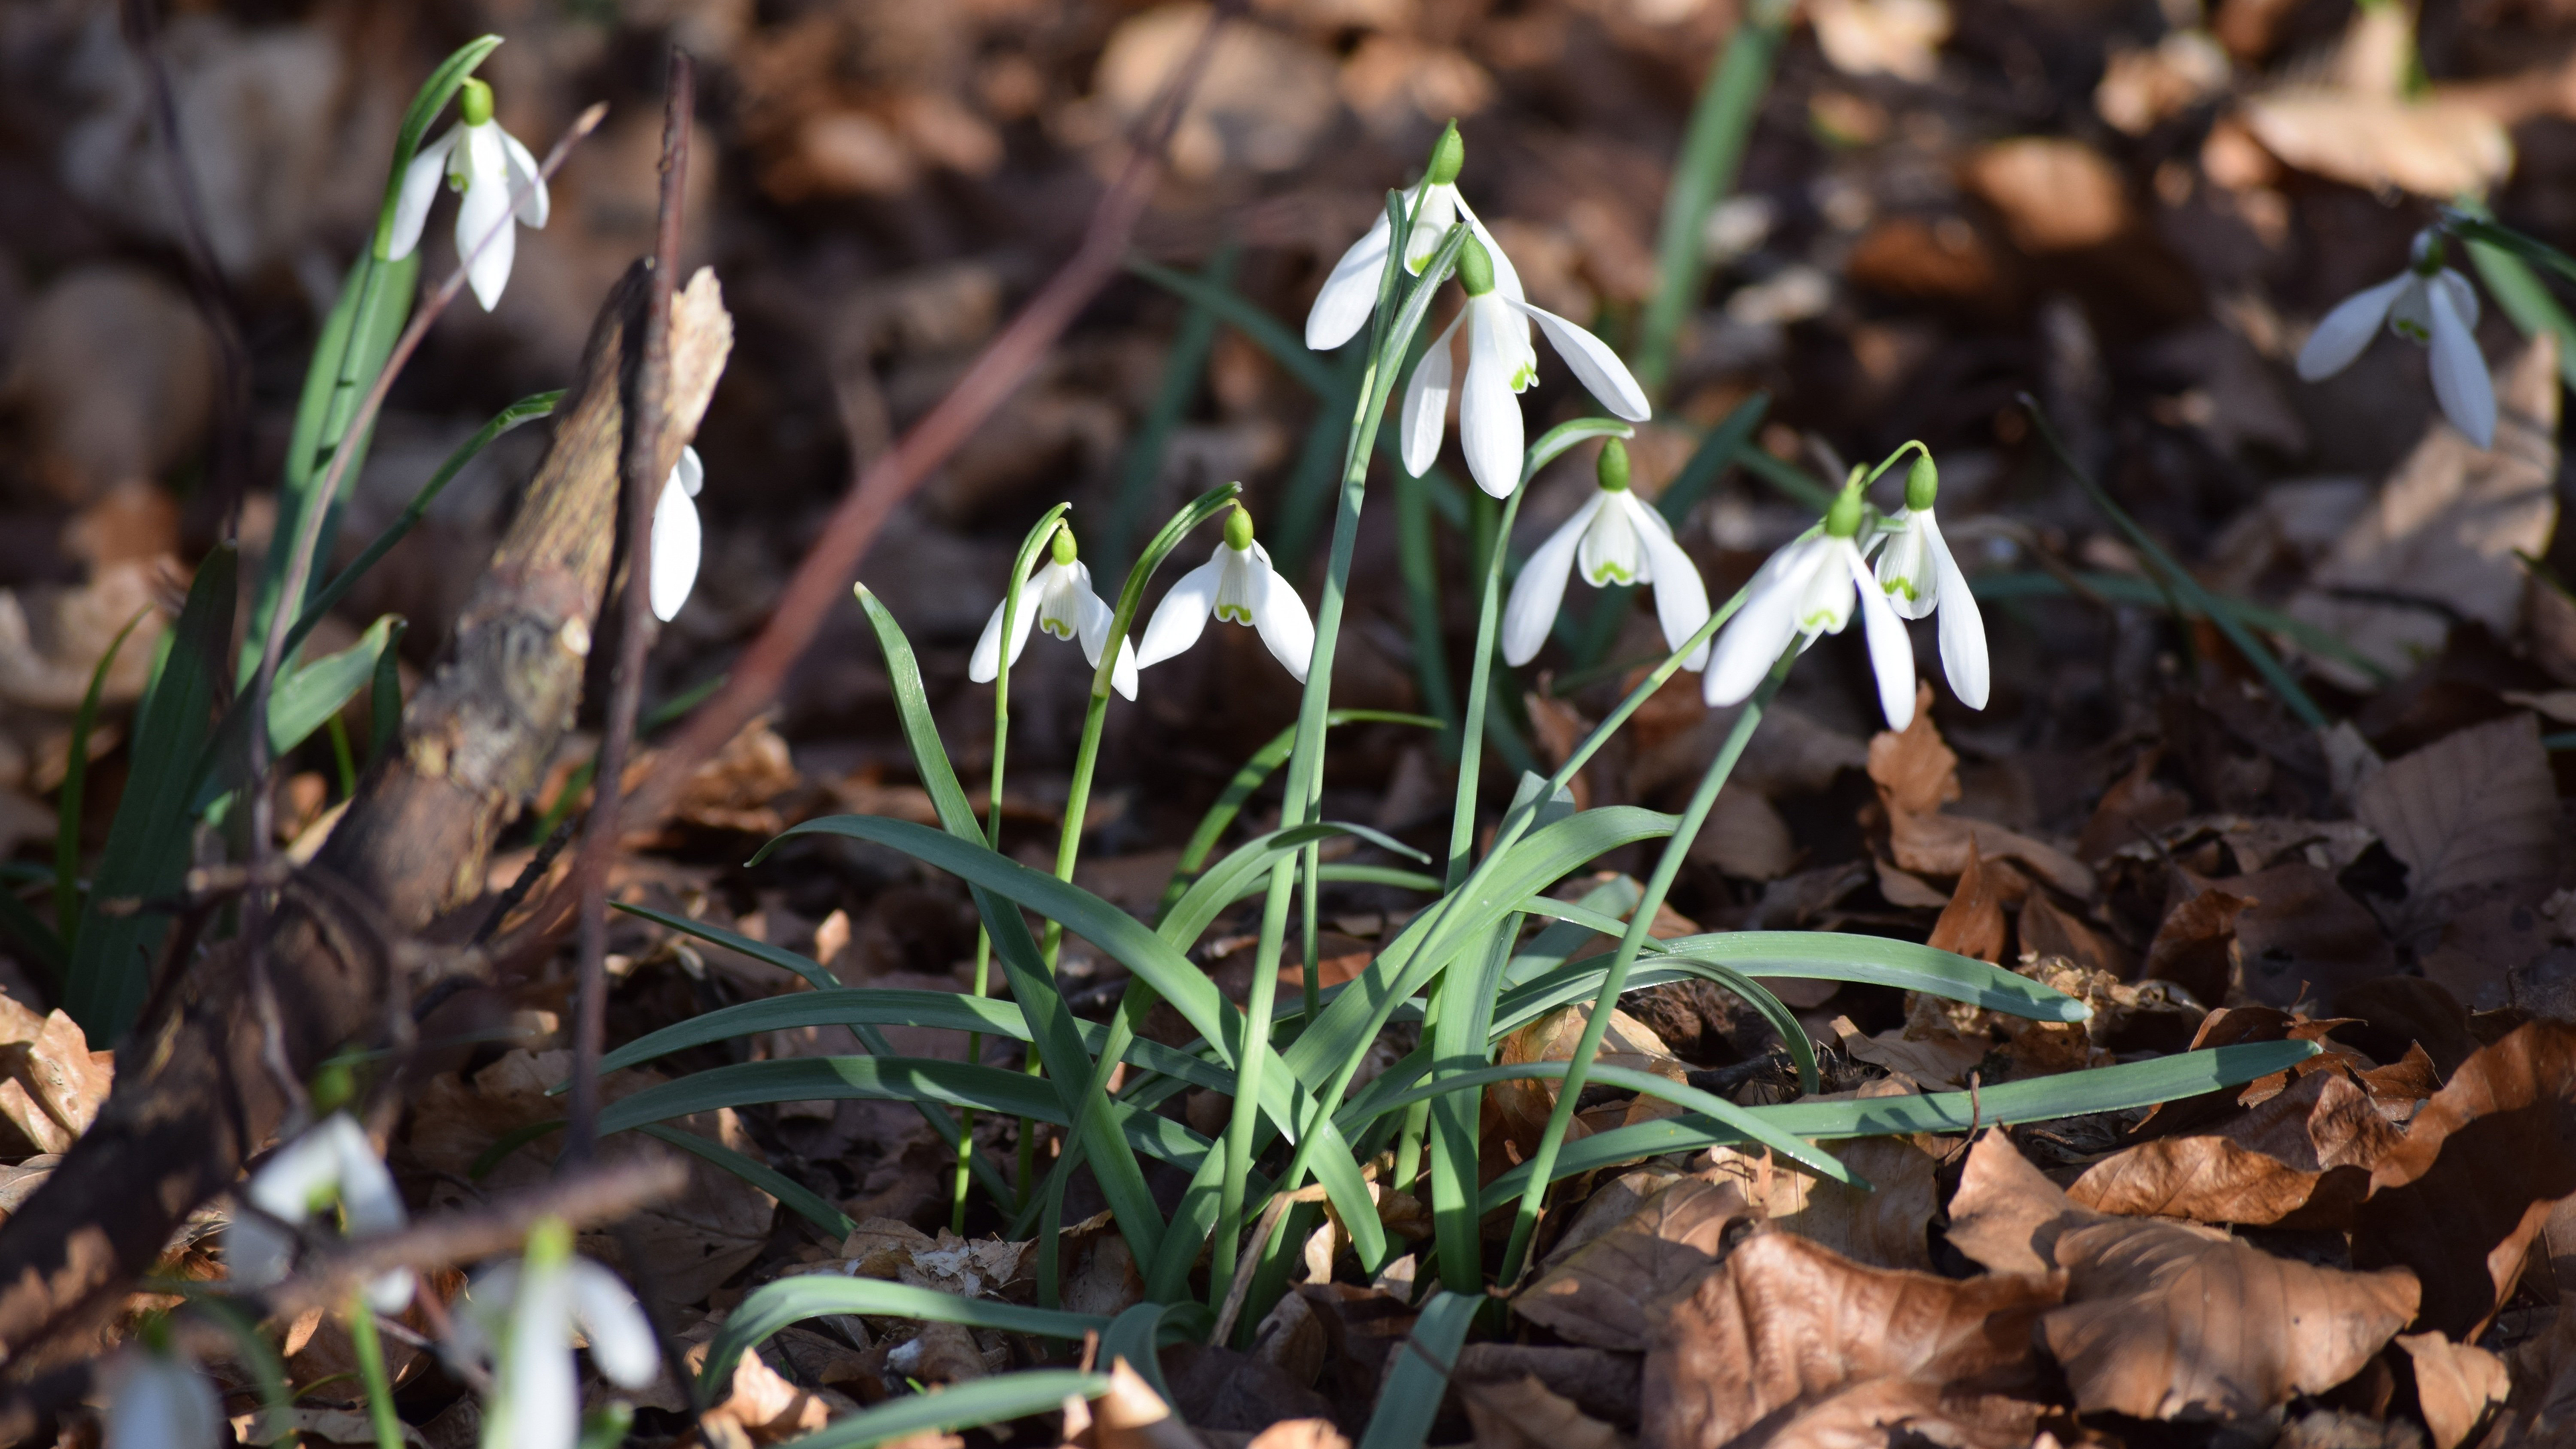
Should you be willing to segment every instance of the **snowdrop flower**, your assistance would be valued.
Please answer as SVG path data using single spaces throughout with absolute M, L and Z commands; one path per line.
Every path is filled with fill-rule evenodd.
M 1197 641 L 1211 616 L 1254 628 L 1273 655 L 1301 684 L 1305 681 L 1315 640 L 1313 624 L 1294 588 L 1276 573 L 1266 552 L 1254 539 L 1251 516 L 1239 504 L 1227 515 L 1223 538 L 1207 563 L 1186 573 L 1165 596 L 1146 626 L 1136 660 L 1139 670 L 1175 656 Z
M 1706 623 L 1710 610 L 1704 584 L 1662 514 L 1631 492 L 1629 460 L 1623 443 L 1612 437 L 1599 453 L 1596 493 L 1538 547 L 1521 570 L 1506 607 L 1502 637 L 1505 660 L 1515 666 L 1528 663 L 1542 647 L 1554 623 L 1571 569 L 1578 567 L 1586 581 L 1597 588 L 1615 584 L 1652 584 L 1660 626 L 1669 647 L 1677 649 Z M 1708 656 L 1705 644 L 1685 662 L 1685 668 L 1702 669 Z
M 1404 466 L 1416 477 L 1427 471 L 1439 452 L 1452 381 L 1451 337 L 1462 325 L 1468 329 L 1469 359 L 1460 409 L 1461 442 L 1472 477 L 1490 495 L 1504 498 L 1518 485 L 1523 460 L 1524 424 L 1515 396 L 1536 382 L 1538 356 L 1529 338 L 1529 323 L 1534 321 L 1588 390 L 1615 415 L 1631 421 L 1645 421 L 1652 413 L 1642 389 L 1613 351 L 1585 329 L 1500 290 L 1490 250 L 1472 237 L 1459 254 L 1457 274 L 1468 297 L 1464 308 L 1428 350 L 1408 384 L 1400 416 Z
M 1937 614 L 1937 633 L 1944 670 L 1958 698 L 1972 708 L 1983 709 L 1989 696 L 1990 670 L 1982 619 L 1967 581 L 1947 545 L 1932 511 L 1937 494 L 1937 469 L 1928 453 L 1919 456 L 1908 473 L 1904 507 L 1885 522 L 1874 574 L 1895 614 L 1909 620 Z
M 576 1329 L 586 1338 L 595 1366 L 612 1382 L 631 1389 L 643 1389 L 657 1378 L 661 1362 L 653 1333 L 633 1295 L 612 1271 L 574 1255 L 570 1228 L 559 1219 L 548 1218 L 531 1230 L 523 1259 L 485 1269 L 472 1280 L 452 1322 L 451 1348 L 493 1369 L 493 1388 L 484 1408 L 481 1444 L 486 1449 L 575 1449 L 581 1434 L 580 1389 L 571 1340 Z
M 1819 528 L 1782 548 L 1755 573 L 1742 608 L 1717 637 L 1704 681 L 1705 700 L 1713 707 L 1737 704 L 1750 696 L 1793 641 L 1803 648 L 1822 634 L 1841 632 L 1849 622 L 1857 599 L 1884 713 L 1892 729 L 1902 730 L 1911 723 L 1916 697 L 1911 642 L 1855 542 L 1863 513 L 1857 475 L 1832 506 Z
M 169 1342 L 165 1320 L 147 1319 L 135 1343 L 119 1351 L 101 1371 L 108 1396 L 101 1449 L 213 1449 L 234 1441 L 216 1390 L 186 1351 Z
M 1019 589 L 1017 615 L 1011 622 L 1011 663 L 1015 666 L 1034 628 L 1068 641 L 1079 639 L 1088 660 L 1097 668 L 1114 621 L 1114 610 L 1094 592 L 1088 567 L 1079 562 L 1071 528 L 1060 525 L 1050 541 L 1050 559 L 1031 573 Z M 1004 605 L 997 605 L 970 658 L 969 679 L 978 683 L 992 682 L 1000 672 L 999 647 Z M 1112 684 L 1127 700 L 1136 698 L 1138 665 L 1132 642 L 1120 637 Z
M 2492 447 L 2496 408 L 2491 380 L 2473 333 L 2480 313 L 2476 293 L 2461 273 L 2444 265 L 2444 250 L 2439 233 L 2429 229 L 2415 237 L 2410 267 L 2398 276 L 2347 298 L 2321 320 L 2297 359 L 2297 371 L 2303 380 L 2314 381 L 2339 373 L 2359 357 L 2382 326 L 2430 350 L 2430 371 L 2437 401 L 2451 423 L 2482 448 Z
M 487 313 L 498 304 L 512 269 L 516 230 L 500 223 L 514 211 L 520 224 L 541 230 L 548 220 L 549 194 L 535 157 L 493 120 L 492 89 L 480 79 L 467 78 L 458 93 L 459 123 L 417 153 L 404 175 L 394 215 L 389 260 L 406 258 L 416 248 L 442 176 L 463 195 L 457 216 L 456 242 L 460 258 L 471 258 L 468 280 Z
M 652 524 L 649 597 L 653 614 L 665 624 L 676 616 L 691 593 L 701 558 L 701 524 L 693 501 L 703 486 L 703 464 L 692 446 L 685 446 L 658 500 Z
M 1463 218 L 1472 235 L 1490 252 L 1499 289 L 1514 302 L 1525 300 L 1520 280 L 1497 242 L 1459 194 L 1454 183 L 1463 163 L 1463 144 L 1453 119 L 1434 146 L 1426 172 L 1404 200 L 1408 226 L 1404 260 L 1407 271 L 1418 276 L 1452 225 Z M 1355 336 L 1374 309 L 1389 245 L 1390 224 L 1382 208 L 1371 229 L 1349 248 L 1335 266 L 1313 304 L 1306 325 L 1306 341 L 1311 350 L 1326 351 L 1341 346 Z
M 251 1177 L 241 1196 L 261 1213 L 238 1216 L 227 1229 L 226 1254 L 232 1280 L 252 1289 L 270 1287 L 286 1278 L 295 1246 L 294 1237 L 278 1223 L 300 1226 L 317 1213 L 337 1207 L 352 1238 L 398 1231 L 408 1219 L 398 1190 L 363 1128 L 347 1113 L 332 1113 L 276 1153 Z M 366 1289 L 371 1303 L 381 1312 L 399 1312 L 410 1300 L 414 1281 L 408 1270 L 394 1269 L 374 1280 Z

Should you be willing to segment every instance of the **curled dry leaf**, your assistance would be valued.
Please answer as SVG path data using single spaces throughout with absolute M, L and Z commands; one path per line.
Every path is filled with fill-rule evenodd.
M 2414 1328 L 2439 1330 L 2460 1341 L 2474 1340 L 2511 1291 L 2555 1201 L 2576 1193 L 2576 1026 L 2539 1020 L 2476 1052 L 2419 1111 L 2404 1136 L 2374 1170 L 2372 1197 L 2359 1210 L 2352 1260 L 2359 1266 L 2405 1265 L 2424 1281 L 2423 1304 Z
M 2067 1190 L 2070 1200 L 2089 1209 L 2121 1215 L 2175 1217 L 2199 1222 L 2337 1229 L 2349 1227 L 2353 1212 L 2369 1190 L 2371 1169 L 2400 1136 L 2374 1108 L 2370 1094 L 2339 1073 L 2314 1073 L 2212 1134 L 2164 1137 L 2138 1144 L 2090 1166 Z
M 1782 1408 L 1873 1380 L 1915 1378 L 1967 1388 L 2005 1389 L 2017 1385 L 2031 1370 L 2032 1321 L 2060 1300 L 2064 1275 L 1995 1273 L 1963 1281 L 1859 1265 L 1790 1233 L 1763 1233 L 1749 1239 L 1688 1293 L 1669 1300 L 1646 1357 L 1641 1436 L 1664 1449 L 1718 1449 Z
M 2512 1386 L 2510 1370 L 2502 1357 L 2472 1345 L 2456 1343 L 2438 1333 L 2399 1335 L 2395 1341 L 2411 1363 L 2419 1408 L 2432 1438 L 2433 1449 L 2453 1449 L 2471 1436 L 2492 1408 L 2506 1401 Z
M 1524 1374 L 1518 1377 L 1477 1382 L 1461 1380 L 1455 1384 L 1473 1427 L 1475 1449 L 1617 1449 L 1621 1438 L 1612 1426 L 1585 1414 L 1575 1403 L 1551 1390 L 1535 1376 Z
M 2257 899 L 2213 888 L 2202 890 L 2165 915 L 2148 949 L 2144 972 L 2148 978 L 2175 981 L 2203 1002 L 2224 1000 L 2234 975 L 2234 951 L 2237 918 Z
M 1482 1382 L 1531 1377 L 1594 1419 L 1617 1425 L 1635 1425 L 1640 1411 L 1640 1360 L 1633 1354 L 1617 1353 L 1600 1348 L 1489 1342 L 1465 1344 L 1460 1351 L 1453 1376 L 1460 1382 Z
M 1653 1333 L 1655 1304 L 1662 1296 L 1686 1287 L 1718 1260 L 1729 1227 L 1754 1215 L 1735 1185 L 1684 1177 L 1658 1192 L 1623 1223 L 1567 1255 L 1514 1300 L 1516 1312 L 1576 1343 L 1628 1352 L 1647 1349 Z
M 1724 1148 L 1711 1149 L 1717 1164 L 1709 1175 L 1734 1185 L 1775 1227 L 1818 1243 L 1856 1261 L 1879 1267 L 1932 1270 L 1925 1228 L 1938 1204 L 1935 1176 L 1940 1158 L 1917 1138 L 1880 1137 L 1833 1143 L 1825 1148 L 1871 1186 L 1867 1191 L 1821 1179 L 1793 1166 Z
M 1971 838 L 1966 865 L 1960 873 L 1952 895 L 1927 940 L 1929 946 L 1993 963 L 2000 961 L 2005 943 L 2006 925 L 2000 893 L 1991 884 L 1975 843 Z
M 756 1349 L 746 1349 L 735 1367 L 725 1399 L 706 1410 L 707 1439 L 714 1443 L 745 1443 L 762 1446 L 784 1442 L 822 1428 L 836 1407 L 846 1411 L 857 1406 L 843 1396 L 834 1393 L 828 1401 L 822 1394 L 797 1387 L 766 1365 Z
M 1190 1430 L 1123 1356 L 1112 1363 L 1109 1389 L 1089 1406 L 1096 1449 L 1206 1449 L 1203 1441 Z
M 2512 144 L 2502 125 L 2469 105 L 2437 101 L 2417 103 L 2323 87 L 2307 86 L 2281 89 L 2247 103 L 2244 120 L 2263 146 L 2289 165 L 2372 191 L 2392 186 L 2436 199 L 2483 191 L 2507 174 L 2513 163 Z
M 60 1009 L 41 1016 L 12 997 L 0 996 L 0 1118 L 30 1145 L 12 1156 L 62 1152 L 90 1126 L 113 1084 L 114 1053 L 89 1050 L 81 1027 Z
M 2042 1406 L 2005 1395 L 1949 1392 L 1939 1384 L 1921 1379 L 1882 1378 L 1853 1385 L 1797 1412 L 1774 1430 L 1752 1434 L 1738 1442 L 1741 1449 L 1884 1449 L 1891 1445 L 1933 1445 L 1943 1449 L 2022 1449 L 2033 1444 Z

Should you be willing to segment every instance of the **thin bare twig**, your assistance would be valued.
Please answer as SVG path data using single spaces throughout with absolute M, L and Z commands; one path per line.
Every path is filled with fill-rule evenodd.
M 694 97 L 694 67 L 687 53 L 674 45 L 670 53 L 655 254 L 641 356 L 627 422 L 622 472 L 627 556 L 618 653 L 611 675 L 608 711 L 593 778 L 593 799 L 572 873 L 580 893 L 573 1073 L 568 1115 L 567 1160 L 585 1162 L 594 1150 L 600 1101 L 599 1069 L 605 1038 L 605 898 L 608 870 L 619 838 L 618 819 L 625 762 L 634 736 L 646 658 L 656 631 L 650 607 L 651 533 L 659 489 L 671 369 L 670 331 L 683 228 L 684 195 Z

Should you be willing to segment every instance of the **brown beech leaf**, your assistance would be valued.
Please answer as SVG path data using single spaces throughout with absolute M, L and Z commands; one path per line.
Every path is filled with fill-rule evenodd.
M 2002 1130 L 1987 1128 L 1972 1145 L 1948 1208 L 1947 1240 L 1975 1262 L 1996 1272 L 2034 1274 L 2055 1270 L 2055 1240 L 2068 1229 L 2105 1219 L 2104 1215 L 2079 1206 L 2028 1162 Z
M 2433 1449 L 2454 1449 L 2474 1432 L 2491 1408 L 2506 1401 L 2512 1386 L 2510 1370 L 2502 1357 L 2472 1345 L 2455 1343 L 2439 1333 L 2398 1335 L 2395 1342 L 2411 1362 L 2419 1407 L 2432 1438 Z
M 2299 1393 L 2319 1393 L 2349 1378 L 2413 1317 L 2419 1295 L 2413 1275 L 2402 1269 L 2355 1274 L 2274 1257 L 2242 1241 L 2189 1225 L 2118 1219 L 2072 1228 L 2055 1239 L 2054 1256 L 2068 1271 L 2067 1305 L 2045 1316 L 2039 1331 L 2065 1372 L 2080 1412 L 2116 1412 L 2143 1418 L 2233 1418 L 2264 1411 Z
M 2042 1406 L 2003 1395 L 1949 1392 L 1942 1385 L 1922 1379 L 1889 1377 L 1854 1384 L 1796 1412 L 1773 1430 L 1751 1434 L 1737 1441 L 1737 1449 L 1886 1449 L 1892 1445 L 1930 1445 L 1945 1449 L 2019 1449 L 2032 1445 Z
M 1718 1259 L 1728 1227 L 1754 1214 L 1736 1187 L 1683 1177 L 1656 1194 L 1627 1221 L 1574 1251 L 1513 1300 L 1516 1312 L 1579 1344 L 1635 1352 L 1647 1348 L 1655 1322 L 1650 1310 L 1657 1299 L 1687 1287 Z
M 2307 862 L 2293 860 L 2250 875 L 2218 881 L 2215 887 L 2251 901 L 2234 923 L 2243 991 L 2257 1000 L 2282 1007 L 2335 998 L 2342 990 L 2386 975 L 2395 968 L 2394 955 L 2377 917 L 2345 891 L 2331 874 Z
M 1586 1415 L 1574 1402 L 1554 1392 L 1533 1375 L 1524 1374 L 1516 1378 L 1477 1382 L 1460 1381 L 1455 1385 L 1473 1428 L 1475 1449 L 1616 1449 L 1621 1438 L 1612 1426 Z
M 2374 1194 L 2360 1209 L 2352 1256 L 2357 1266 L 2406 1265 L 2422 1279 L 2425 1299 L 2414 1328 L 2439 1330 L 2461 1341 L 2474 1340 L 2515 1285 L 2529 1248 L 2556 1201 L 2576 1192 L 2576 1026 L 2538 1020 L 2477 1051 L 2418 1112 L 2404 1136 L 2374 1171 Z
M 1791 1166 L 1721 1147 L 1710 1150 L 1717 1163 L 1710 1175 L 1732 1184 L 1777 1228 L 1810 1239 L 1858 1262 L 1884 1268 L 1933 1269 L 1924 1227 L 1939 1203 L 1934 1178 L 1940 1159 L 1913 1138 L 1879 1137 L 1837 1142 L 1825 1148 L 1872 1186 L 1867 1191 L 1822 1179 Z
M 1928 937 L 1929 946 L 1992 963 L 2000 962 L 2005 942 L 2006 924 L 1999 895 L 1990 885 L 1973 837 L 1969 844 L 1967 862 L 1958 879 L 1954 892 Z
M 1956 754 L 1944 743 L 1931 719 L 1929 684 L 1918 684 L 1917 708 L 1907 730 L 1879 732 L 1869 741 L 1867 771 L 1889 809 L 1927 815 L 1961 796 Z
M 2203 1002 L 2224 1000 L 2232 975 L 2231 951 L 2238 916 L 2257 903 L 2254 898 L 2212 888 L 2203 890 L 2166 914 L 2149 946 L 2143 974 L 2148 978 L 2176 981 Z
M 1641 1437 L 1663 1449 L 1718 1449 L 1780 1409 L 1872 1379 L 1914 1377 L 1967 1388 L 2012 1388 L 2031 1371 L 2032 1320 L 2058 1302 L 2065 1279 L 2059 1274 L 1990 1274 L 1962 1281 L 1859 1265 L 1790 1233 L 1763 1233 L 1746 1240 L 1687 1294 L 1669 1299 L 1645 1359 Z
M 2544 888 L 2556 875 L 2558 810 L 2555 786 L 2534 715 L 2524 713 L 2459 731 L 2392 762 L 2358 792 L 2355 811 L 2408 867 L 2409 908 L 2418 920 L 2467 894 Z
M 2066 1191 L 2073 1203 L 2120 1215 L 2178 1217 L 2200 1222 L 2343 1229 L 2369 1190 L 2371 1169 L 2400 1136 L 2373 1107 L 2370 1096 L 2340 1073 L 2312 1073 L 2214 1134 L 2165 1137 L 2144 1142 L 2091 1165 Z

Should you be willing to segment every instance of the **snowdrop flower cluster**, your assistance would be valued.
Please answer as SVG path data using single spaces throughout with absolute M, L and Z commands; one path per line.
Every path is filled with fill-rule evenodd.
M 2474 289 L 2460 272 L 2445 265 L 2445 245 L 2438 229 L 2427 229 L 2415 237 L 2407 271 L 2345 299 L 2322 319 L 2297 358 L 2297 371 L 2304 380 L 2315 381 L 2343 371 L 2360 356 L 2382 327 L 2429 349 L 2430 372 L 2437 402 L 2452 424 L 2482 448 L 2492 447 L 2496 410 L 2492 383 L 2473 332 L 2481 311 Z
M 1918 457 L 1908 472 L 1904 506 L 1882 525 L 1874 575 L 1895 613 L 1906 620 L 1937 616 L 1937 638 L 1945 673 L 1961 703 L 1983 710 L 1990 694 L 1990 672 L 1982 617 L 1964 574 L 1953 557 L 1933 512 L 1938 486 L 1937 469 L 1928 452 Z
M 252 1177 L 241 1195 L 258 1213 L 238 1216 L 226 1231 L 228 1271 L 235 1282 L 252 1290 L 273 1286 L 286 1278 L 296 1244 L 284 1224 L 299 1227 L 317 1214 L 337 1208 L 351 1237 L 378 1236 L 402 1228 L 408 1219 L 396 1185 L 363 1128 L 347 1113 L 332 1113 L 274 1154 Z M 368 1300 L 381 1312 L 398 1312 L 410 1301 L 414 1282 L 408 1270 L 395 1269 L 368 1285 Z
M 212 1449 L 233 1442 L 217 1390 L 184 1349 L 170 1342 L 165 1319 L 147 1318 L 133 1343 L 118 1352 L 101 1370 L 108 1399 L 101 1449 Z
M 459 123 L 419 150 L 404 174 L 394 215 L 389 260 L 400 260 L 416 249 L 442 178 L 462 195 L 455 232 L 459 258 L 468 258 L 469 284 L 486 312 L 498 306 L 514 261 L 515 229 L 501 223 L 514 212 L 520 225 L 542 230 L 548 220 L 549 194 L 534 155 L 494 121 L 492 89 L 480 79 L 467 78 L 458 92 Z
M 1603 446 L 1596 466 L 1597 488 L 1593 496 L 1539 546 L 1523 566 L 1506 605 L 1502 633 L 1503 658 L 1515 667 L 1528 663 L 1541 649 L 1556 619 L 1570 571 L 1577 569 L 1595 589 L 1614 584 L 1652 584 L 1659 621 L 1668 647 L 1678 649 L 1707 622 L 1710 612 L 1705 587 L 1693 562 L 1674 539 L 1670 523 L 1631 490 L 1629 458 L 1624 444 L 1614 437 Z M 1706 665 L 1706 645 L 1693 651 L 1684 667 L 1698 671 Z
M 658 500 L 652 524 L 648 599 L 655 617 L 666 624 L 676 617 L 692 591 L 701 559 L 701 526 L 694 500 L 703 487 L 704 467 L 693 446 L 684 446 Z
M 1254 628 L 1274 657 L 1301 684 L 1305 682 L 1315 640 L 1313 623 L 1293 587 L 1277 574 L 1266 551 L 1254 539 L 1251 515 L 1238 504 L 1226 516 L 1223 538 L 1207 563 L 1186 573 L 1165 596 L 1148 623 L 1136 661 L 1140 670 L 1175 656 L 1198 640 L 1210 616 Z
M 1060 524 L 1048 544 L 1048 560 L 1032 571 L 1019 589 L 1017 614 L 1011 621 L 1010 665 L 1016 665 L 1034 629 L 1067 641 L 1079 640 L 1090 664 L 1099 666 L 1116 613 L 1093 589 L 1090 571 L 1078 560 L 1076 540 L 1070 528 Z M 1004 605 L 996 606 L 970 658 L 969 677 L 975 683 L 993 682 L 1003 668 L 1000 652 Z M 1120 637 L 1111 681 L 1122 698 L 1136 698 L 1138 661 L 1131 641 Z
M 451 1350 L 493 1372 L 493 1387 L 484 1407 L 481 1443 L 485 1449 L 575 1449 L 581 1434 L 580 1393 L 572 1339 L 576 1330 L 586 1338 L 594 1363 L 607 1380 L 634 1390 L 650 1385 L 660 1372 L 660 1357 L 651 1329 L 633 1295 L 609 1269 L 574 1255 L 570 1228 L 558 1219 L 545 1219 L 530 1232 L 523 1258 L 483 1270 L 471 1280 L 452 1324 Z

